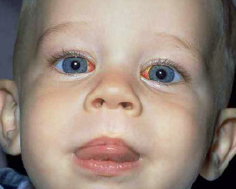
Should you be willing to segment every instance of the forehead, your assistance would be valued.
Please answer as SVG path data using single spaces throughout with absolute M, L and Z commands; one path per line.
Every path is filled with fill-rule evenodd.
M 124 0 L 81 0 L 77 1 L 73 0 L 50 0 L 39 3 L 39 21 L 37 25 L 37 47 L 39 48 L 44 45 L 45 41 L 52 42 L 59 36 L 89 38 L 100 38 L 102 42 L 108 42 L 107 45 L 112 44 L 125 47 L 121 42 L 125 40 L 126 44 L 141 44 L 144 48 L 146 44 L 155 43 L 159 48 L 163 47 L 163 43 L 171 45 L 175 44 L 176 47 L 182 49 L 196 60 L 207 58 L 208 51 L 214 42 L 213 35 L 216 30 L 216 18 L 214 14 L 218 1 L 192 0 L 179 0 L 177 4 L 175 0 Z

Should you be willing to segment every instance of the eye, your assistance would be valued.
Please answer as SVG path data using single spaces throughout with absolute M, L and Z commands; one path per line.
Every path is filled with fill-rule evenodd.
M 183 80 L 182 77 L 175 69 L 170 67 L 171 66 L 159 65 L 154 65 L 149 67 L 140 74 L 146 79 L 156 81 L 160 83 L 168 84 L 169 83 L 175 83 Z
M 90 72 L 94 70 L 94 65 L 92 64 L 86 59 L 82 57 L 67 57 L 69 58 L 65 58 L 58 60 L 60 61 L 56 64 L 56 68 L 57 68 L 61 71 L 65 73 L 70 74 L 87 73 L 88 71 Z

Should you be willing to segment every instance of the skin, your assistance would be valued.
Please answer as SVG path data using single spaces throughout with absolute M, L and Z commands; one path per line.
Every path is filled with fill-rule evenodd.
M 88 189 L 103 188 L 126 189 L 130 188 L 143 189 L 190 189 L 200 172 L 210 180 L 220 175 L 211 176 L 211 165 L 206 157 L 212 140 L 213 128 L 216 119 L 214 86 L 205 61 L 207 55 L 214 47 L 216 23 L 212 15 L 213 10 L 212 1 L 207 2 L 199 0 L 181 0 L 176 3 L 172 0 L 154 0 L 108 1 L 82 0 L 78 1 L 68 0 L 52 0 L 41 2 L 38 8 L 36 27 L 36 40 L 30 42 L 36 45 L 29 59 L 27 67 L 21 79 L 20 91 L 13 87 L 8 88 L 13 99 L 20 103 L 17 122 L 20 129 L 17 133 L 11 132 L 10 138 L 14 139 L 19 133 L 20 139 L 15 142 L 17 147 L 4 147 L 8 153 L 21 153 L 25 168 L 36 189 L 67 188 L 71 189 L 82 188 Z M 101 136 L 122 138 L 140 154 L 141 165 L 138 169 L 128 172 L 116 177 L 97 176 L 76 166 L 73 158 L 75 150 L 85 142 Z M 157 58 L 168 59 L 174 62 L 173 67 L 183 67 L 189 77 L 180 74 L 182 79 L 177 82 L 168 85 L 143 79 L 140 73 L 149 67 L 145 64 Z M 82 51 L 86 57 L 90 57 L 89 62 L 95 67 L 94 71 L 82 74 L 66 75 L 56 67 L 59 61 L 47 62 L 55 54 L 64 50 Z M 223 121 L 235 115 L 230 111 L 222 113 L 218 126 L 224 126 Z M 176 36 L 191 44 L 192 48 L 183 44 L 172 36 Z M 6 127 L 1 130 L 6 133 L 10 130 Z M 124 108 L 124 102 L 128 102 L 128 107 Z M 234 154 L 231 150 L 229 161 Z M 235 140 L 228 137 L 229 142 Z M 216 140 L 216 147 L 220 147 Z M 105 103 L 100 103 L 101 98 Z

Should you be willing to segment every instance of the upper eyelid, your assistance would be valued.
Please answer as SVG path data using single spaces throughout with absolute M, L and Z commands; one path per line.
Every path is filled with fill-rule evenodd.
M 168 60 L 170 59 L 164 59 L 160 58 L 158 59 L 152 59 L 145 63 L 141 65 L 141 71 L 143 71 L 147 69 L 148 67 L 157 65 L 162 66 L 167 66 L 173 69 L 175 69 L 175 67 L 173 65 L 172 61 Z
M 86 59 L 93 63 L 95 63 L 95 59 L 88 53 L 84 51 L 72 50 L 67 50 L 63 49 L 62 51 L 56 53 L 52 53 L 54 54 L 47 58 L 46 57 L 47 61 L 51 64 L 56 63 L 56 61 L 60 61 L 59 60 L 71 57 L 81 57 Z

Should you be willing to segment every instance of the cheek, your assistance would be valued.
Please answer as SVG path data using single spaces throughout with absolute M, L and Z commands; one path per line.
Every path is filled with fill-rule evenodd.
M 21 118 L 22 129 L 21 130 L 22 158 L 27 171 L 35 181 L 35 183 L 40 182 L 36 180 L 44 181 L 46 185 L 48 178 L 43 174 L 47 171 L 48 175 L 55 175 L 63 169 L 66 170 L 68 160 L 74 149 L 74 144 L 75 136 L 73 139 L 74 134 L 78 132 L 77 128 L 85 125 L 86 119 L 79 123 L 83 116 L 82 112 L 78 112 L 78 107 L 81 107 L 81 100 L 78 102 L 82 97 L 78 95 L 72 95 L 73 91 L 65 90 L 61 90 L 54 88 L 48 90 L 38 91 L 37 89 L 33 89 L 34 92 L 27 95 L 27 101 L 22 105 Z M 59 176 L 55 176 L 55 178 L 59 178 Z M 67 175 L 70 175 L 69 171 Z
M 65 129 L 62 133 L 61 126 L 70 124 L 65 122 L 69 120 L 64 119 L 68 116 L 68 110 L 64 109 L 63 101 L 57 97 L 56 93 L 49 94 L 37 97 L 30 97 L 30 101 L 27 101 L 23 108 L 22 117 L 22 134 L 25 136 L 22 136 L 23 139 L 26 138 L 32 139 L 35 143 L 29 145 L 42 145 L 40 146 L 46 145 L 48 141 L 58 141 L 61 135 L 66 132 Z M 39 149 L 42 150 L 44 149 Z
M 207 137 L 207 133 L 210 121 L 208 118 L 211 117 L 209 113 L 206 109 L 202 109 L 199 101 L 190 97 L 181 98 L 177 96 L 173 98 L 170 97 L 166 98 L 160 98 L 155 101 L 156 103 L 155 109 L 150 108 L 149 112 L 156 112 L 148 121 L 148 123 L 150 129 L 148 132 L 153 145 L 152 152 L 149 153 L 152 154 L 151 160 L 154 162 L 156 169 L 150 167 L 149 171 L 161 178 L 163 173 L 169 173 L 164 175 L 175 180 L 175 178 L 177 183 L 180 178 L 178 174 L 181 174 L 181 180 L 185 181 L 189 181 L 190 178 L 196 178 L 199 173 L 199 170 L 204 159 L 204 155 L 206 151 L 206 146 L 208 141 Z

